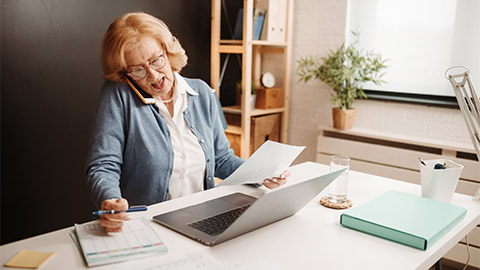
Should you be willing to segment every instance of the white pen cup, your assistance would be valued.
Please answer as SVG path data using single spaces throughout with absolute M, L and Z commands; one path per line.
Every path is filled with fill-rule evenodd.
M 421 184 L 422 196 L 428 198 L 446 202 L 450 202 L 454 193 L 464 166 L 447 159 L 436 159 L 434 160 L 425 160 L 420 165 Z M 445 164 L 444 168 L 440 169 L 435 169 L 435 164 Z
M 344 168 L 348 169 L 344 172 L 335 180 L 332 183 L 329 187 L 329 191 L 328 200 L 333 203 L 338 204 L 343 203 L 347 201 L 348 175 L 349 173 L 350 157 L 343 155 L 334 155 L 330 157 L 330 172 L 337 171 Z

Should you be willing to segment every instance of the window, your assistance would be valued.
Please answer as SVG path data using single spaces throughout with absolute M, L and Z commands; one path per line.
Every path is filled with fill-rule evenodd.
M 387 73 L 383 78 L 387 83 L 380 86 L 372 84 L 366 85 L 365 89 L 374 90 L 373 93 L 382 93 L 398 96 L 422 96 L 427 99 L 435 99 L 435 97 L 444 97 L 455 100 L 453 91 L 450 84 L 444 75 L 446 68 L 455 65 L 463 65 L 469 67 L 475 86 L 480 88 L 480 1 L 475 0 L 349 0 L 347 12 L 346 43 L 354 42 L 356 37 L 349 33 L 353 31 L 360 34 L 359 41 L 360 48 L 377 52 L 382 54 L 382 58 L 390 60 L 386 63 L 389 67 Z

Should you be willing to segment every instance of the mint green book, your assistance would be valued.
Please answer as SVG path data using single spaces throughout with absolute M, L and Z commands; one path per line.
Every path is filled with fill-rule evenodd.
M 423 250 L 427 249 L 431 246 L 450 230 L 465 217 L 467 210 L 464 208 L 444 202 L 404 193 L 398 191 L 390 190 L 377 197 L 344 212 L 340 218 L 340 225 L 409 246 Z

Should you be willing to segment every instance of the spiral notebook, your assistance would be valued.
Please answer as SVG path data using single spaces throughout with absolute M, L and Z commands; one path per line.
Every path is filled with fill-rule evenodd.
M 144 258 L 144 257 L 166 253 L 168 250 L 166 246 L 150 225 L 150 223 L 144 218 L 138 218 L 123 222 L 124 224 L 122 232 L 112 233 L 107 233 L 98 223 L 75 224 L 75 231 L 79 246 L 86 263 L 89 267 L 99 265 L 119 262 L 134 259 Z

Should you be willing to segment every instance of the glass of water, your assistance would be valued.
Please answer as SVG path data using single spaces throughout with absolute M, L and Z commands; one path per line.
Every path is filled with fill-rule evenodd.
M 330 157 L 330 172 L 336 171 L 344 168 L 348 169 L 340 175 L 329 187 L 329 194 L 328 198 L 330 202 L 337 204 L 343 203 L 347 201 L 347 196 L 348 178 L 350 161 L 350 157 L 343 155 L 335 155 Z

